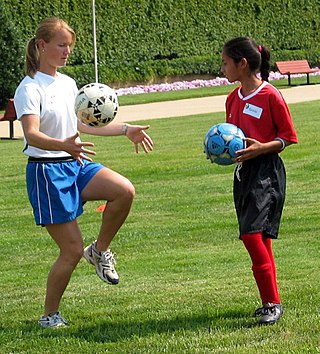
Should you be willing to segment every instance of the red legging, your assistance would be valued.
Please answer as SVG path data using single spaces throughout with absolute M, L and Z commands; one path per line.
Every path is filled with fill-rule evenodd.
M 241 238 L 251 258 L 252 262 L 252 271 L 258 287 L 262 303 L 271 302 L 269 303 L 280 304 L 280 299 L 276 279 L 276 268 L 273 255 L 272 248 L 272 239 L 268 238 L 262 237 L 262 233 L 255 233 L 251 234 L 242 234 Z

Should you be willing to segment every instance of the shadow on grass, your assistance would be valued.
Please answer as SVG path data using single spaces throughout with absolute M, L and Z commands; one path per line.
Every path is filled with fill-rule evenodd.
M 35 323 L 27 323 L 23 330 L 24 334 L 30 335 L 32 333 L 44 338 L 51 338 L 58 337 L 82 339 L 86 341 L 99 343 L 106 342 L 114 342 L 121 341 L 135 337 L 147 337 L 154 334 L 171 333 L 178 331 L 188 331 L 214 333 L 217 331 L 222 332 L 238 331 L 240 329 L 246 329 L 256 327 L 258 323 L 245 313 L 233 310 L 225 312 L 217 312 L 215 316 L 205 314 L 197 316 L 189 316 L 164 319 L 152 319 L 139 322 L 132 320 L 118 321 L 113 319 L 107 320 L 96 320 L 97 325 L 87 323 L 92 322 L 92 318 L 83 320 L 83 325 L 78 326 L 71 323 L 68 328 L 53 329 L 43 329 L 35 327 Z

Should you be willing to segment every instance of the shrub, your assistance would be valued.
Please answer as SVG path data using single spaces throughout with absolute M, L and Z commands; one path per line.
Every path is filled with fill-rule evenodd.
M 291 59 L 308 59 L 311 66 L 318 66 L 320 59 L 320 44 L 316 41 L 320 28 L 320 18 L 318 14 L 318 0 L 298 0 L 286 2 L 282 0 L 274 0 L 271 5 L 264 0 L 250 0 L 243 2 L 236 0 L 225 1 L 207 0 L 133 0 L 98 0 L 96 4 L 97 43 L 99 68 L 99 82 L 119 84 L 123 85 L 129 82 L 150 82 L 173 75 L 200 74 L 220 75 L 220 52 L 224 42 L 234 36 L 245 35 L 252 37 L 259 43 L 270 47 L 273 61 Z M 1 0 L 0 5 L 1 14 L 0 43 L 6 50 L 0 69 L 1 85 L 0 100 L 12 95 L 13 88 L 22 76 L 23 57 L 21 50 L 27 40 L 31 37 L 41 19 L 51 16 L 63 17 L 77 32 L 77 44 L 69 60 L 68 67 L 61 70 L 75 78 L 79 86 L 95 80 L 94 67 L 91 2 L 72 0 L 43 0 L 39 2 L 28 0 Z
M 13 96 L 16 88 L 23 75 L 24 50 L 21 38 L 21 34 L 17 28 L 13 24 L 13 22 L 6 11 L 4 11 L 4 6 L 2 2 L 0 2 L 0 21 L 1 25 L 0 38 L 1 58 L 0 63 L 0 108 L 5 107 L 9 98 Z

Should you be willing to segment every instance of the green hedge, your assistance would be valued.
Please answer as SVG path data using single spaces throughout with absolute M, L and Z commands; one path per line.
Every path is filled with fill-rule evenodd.
M 21 35 L 18 28 L 13 25 L 10 17 L 6 11 L 4 11 L 3 3 L 0 0 L 0 46 L 1 50 L 0 71 L 0 107 L 3 107 L 9 98 L 13 95 L 18 81 L 22 76 L 24 61 L 24 53 Z
M 312 66 L 318 66 L 320 61 L 320 44 L 316 41 L 320 28 L 319 0 L 297 0 L 293 1 L 275 0 L 271 4 L 263 0 L 248 0 L 244 2 L 236 0 L 135 0 L 96 0 L 96 17 L 99 75 L 99 81 L 117 85 L 133 81 L 149 82 L 164 76 L 209 73 L 218 76 L 220 72 L 220 52 L 224 42 L 234 36 L 247 35 L 252 37 L 262 44 L 269 46 L 273 54 L 273 60 L 296 58 L 307 58 Z M 69 61 L 69 67 L 62 69 L 75 78 L 79 86 L 85 83 L 94 81 L 92 21 L 91 0 L 44 0 L 37 2 L 30 0 L 1 0 L 0 6 L 1 14 L 0 44 L 11 52 L 10 57 L 0 63 L 0 77 L 5 77 L 10 69 L 16 76 L 10 79 L 10 85 L 17 85 L 22 76 L 23 57 L 22 53 L 26 42 L 33 34 L 41 19 L 51 16 L 59 16 L 66 20 L 77 32 L 77 42 L 76 47 Z M 11 86 L 7 86 L 0 94 L 0 103 L 14 93 Z
M 199 75 L 210 74 L 214 73 L 216 75 L 220 75 L 220 66 L 221 60 L 220 55 L 202 56 L 171 59 L 152 60 L 138 63 L 130 63 L 103 65 L 98 65 L 99 80 L 117 87 L 129 82 L 140 82 L 151 83 L 160 78 L 165 78 L 175 76 L 181 76 L 189 74 Z M 94 64 L 84 64 L 80 65 L 69 65 L 59 70 L 76 79 L 79 87 L 93 80 L 95 76 L 94 68 Z

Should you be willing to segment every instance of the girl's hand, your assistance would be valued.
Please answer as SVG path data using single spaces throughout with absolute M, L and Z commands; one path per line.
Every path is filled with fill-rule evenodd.
M 236 162 L 242 162 L 256 157 L 260 155 L 270 153 L 277 152 L 277 153 L 281 152 L 282 142 L 276 139 L 275 140 L 264 143 L 262 143 L 254 139 L 250 138 L 245 138 L 246 143 L 247 147 L 244 149 L 238 150 L 237 153 L 239 155 L 236 159 Z M 291 144 L 289 142 L 285 142 L 286 146 Z
M 245 138 L 247 148 L 239 150 L 238 149 L 237 154 L 240 155 L 236 158 L 236 162 L 242 162 L 256 157 L 266 152 L 264 146 L 265 144 L 262 143 L 254 139 L 250 138 Z
M 136 125 L 128 125 L 126 136 L 134 143 L 135 147 L 135 152 L 139 154 L 139 145 L 140 143 L 145 153 L 147 153 L 153 150 L 154 143 L 153 142 L 149 135 L 144 130 L 149 129 L 149 125 L 142 126 Z
M 67 152 L 82 165 L 83 165 L 82 159 L 88 160 L 88 161 L 92 162 L 92 159 L 85 154 L 97 155 L 95 154 L 97 153 L 93 151 L 85 148 L 85 146 L 89 146 L 93 147 L 94 145 L 93 143 L 89 142 L 82 142 L 78 139 L 80 135 L 78 131 L 74 136 L 69 137 L 65 139 L 64 144 L 64 150 Z

